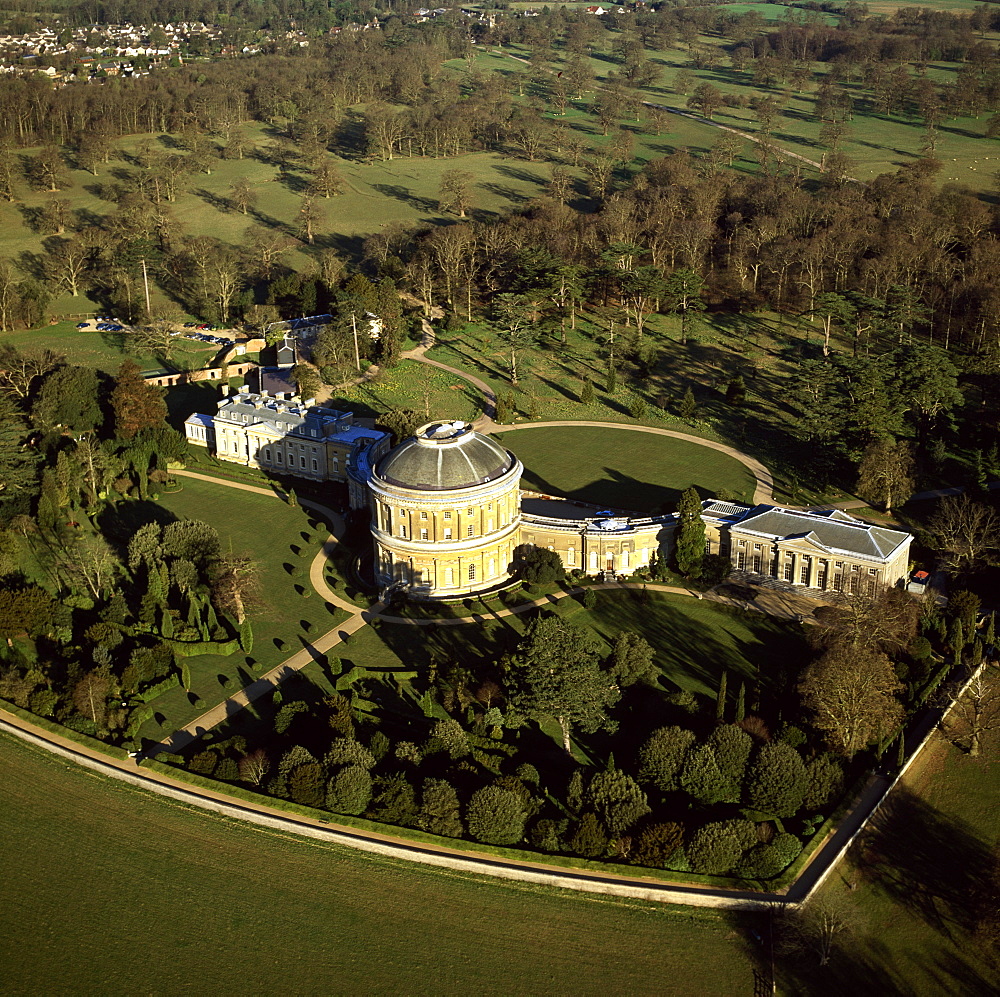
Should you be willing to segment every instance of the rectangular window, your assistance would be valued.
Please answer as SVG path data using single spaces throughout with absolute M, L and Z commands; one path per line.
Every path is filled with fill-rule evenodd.
M 761 544 L 759 543 L 754 543 L 753 546 L 753 550 L 756 551 L 760 551 L 761 549 Z
M 570 567 L 575 565 L 575 550 L 573 547 L 569 547 L 567 553 L 567 563 Z
M 428 518 L 428 513 L 425 511 L 421 511 L 420 516 L 421 521 L 426 521 Z
M 443 517 L 446 520 L 451 520 L 452 516 L 452 515 L 451 511 L 445 511 Z
M 452 538 L 452 532 L 451 528 L 444 528 L 444 540 L 449 542 Z
M 282 464 L 283 462 L 283 454 L 280 450 L 276 452 L 277 463 Z
M 420 530 L 420 539 L 425 541 L 428 540 L 428 531 L 425 527 Z
M 467 513 L 470 517 L 474 515 L 474 510 L 470 506 Z
M 453 568 L 447 567 L 445 570 L 445 585 L 449 587 L 454 585 Z
M 707 554 L 711 554 L 711 539 L 706 536 L 705 542 L 704 553 Z
M 312 458 L 312 471 L 314 472 L 318 472 L 318 462 L 316 458 Z
M 407 535 L 406 525 L 400 525 L 399 529 L 399 533 L 400 537 L 405 539 Z
M 476 581 L 476 564 L 470 564 L 468 568 L 468 581 Z
M 791 582 L 792 580 L 793 566 L 791 561 L 787 561 L 784 566 L 783 577 L 784 582 Z
M 807 584 L 809 580 L 809 573 L 810 567 L 808 562 L 802 564 L 800 572 L 800 584 Z
M 467 526 L 467 536 L 471 537 L 474 536 L 474 527 L 472 523 Z
M 741 571 L 745 569 L 746 555 L 744 551 L 739 551 L 737 555 L 737 570 Z
M 759 554 L 755 554 L 752 559 L 752 572 L 760 574 L 762 565 L 761 561 L 761 557 Z
M 876 576 L 879 569 L 875 568 L 869 568 L 868 572 L 870 576 Z

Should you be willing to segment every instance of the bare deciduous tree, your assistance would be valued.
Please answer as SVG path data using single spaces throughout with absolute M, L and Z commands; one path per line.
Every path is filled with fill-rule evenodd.
M 973 757 L 979 757 L 983 736 L 1000 728 L 1000 690 L 995 673 L 995 666 L 986 665 L 973 676 L 964 694 L 959 697 L 950 710 L 942 719 L 941 728 L 946 737 Z M 961 691 L 962 682 L 946 690 L 948 701 L 954 699 Z
M 965 495 L 944 498 L 934 515 L 928 523 L 927 532 L 932 545 L 937 549 L 943 566 L 950 571 L 957 573 L 967 571 L 988 560 L 1000 549 L 1000 520 L 992 508 Z
M 270 762 L 263 749 L 259 749 L 241 758 L 238 764 L 240 780 L 255 786 L 260 786 L 270 769 Z

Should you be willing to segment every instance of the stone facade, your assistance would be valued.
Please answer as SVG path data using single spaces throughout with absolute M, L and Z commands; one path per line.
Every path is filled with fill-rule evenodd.
M 381 431 L 354 425 L 354 414 L 322 407 L 294 396 L 254 394 L 245 385 L 237 394 L 221 398 L 215 416 L 194 414 L 184 423 L 188 442 L 209 447 L 218 458 L 267 471 L 318 481 L 348 481 L 348 466 L 361 450 L 372 451 L 372 460 L 388 449 L 389 435 Z
M 523 468 L 515 456 L 493 441 L 474 433 L 466 423 L 431 423 L 387 455 L 372 468 L 369 480 L 376 579 L 381 587 L 397 585 L 413 596 L 427 598 L 458 597 L 501 586 L 510 580 L 509 566 L 520 537 L 520 511 L 519 482 Z

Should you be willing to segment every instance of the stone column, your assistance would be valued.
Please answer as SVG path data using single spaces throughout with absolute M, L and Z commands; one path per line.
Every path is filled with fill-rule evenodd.
M 813 555 L 810 559 L 810 565 L 808 587 L 815 589 L 817 586 L 819 563 L 819 558 Z

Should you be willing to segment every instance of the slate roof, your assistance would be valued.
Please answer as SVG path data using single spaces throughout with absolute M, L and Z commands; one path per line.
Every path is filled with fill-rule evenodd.
M 898 547 L 909 539 L 909 534 L 861 522 L 840 510 L 828 510 L 817 512 L 790 510 L 772 506 L 756 506 L 736 524 L 738 530 L 786 540 L 807 539 L 830 551 L 838 551 L 881 560 L 889 557 Z
M 474 432 L 468 423 L 430 423 L 418 429 L 417 434 L 401 443 L 380 460 L 374 473 L 385 482 L 409 489 L 437 491 L 470 487 L 495 479 L 515 465 L 515 457 L 496 441 Z
M 282 436 L 287 435 L 317 439 L 329 434 L 323 430 L 333 423 L 340 424 L 341 428 L 347 428 L 353 421 L 352 414 L 316 406 L 307 406 L 262 395 L 240 393 L 220 400 L 216 420 L 225 423 L 233 423 L 245 426 L 266 426 Z

